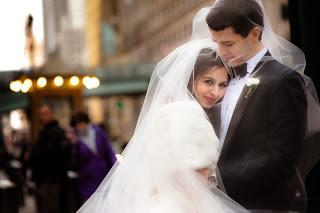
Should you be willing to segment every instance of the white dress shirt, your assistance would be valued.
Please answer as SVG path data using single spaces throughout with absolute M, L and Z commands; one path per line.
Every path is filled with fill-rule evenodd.
M 235 108 L 239 98 L 246 83 L 246 82 L 256 66 L 262 58 L 266 53 L 268 48 L 264 48 L 261 50 L 254 56 L 247 61 L 247 73 L 244 77 L 240 78 L 237 75 L 235 78 L 231 79 L 228 86 L 224 97 L 222 101 L 221 112 L 221 119 L 220 138 L 220 142 L 223 143 L 227 134 L 228 128 Z
M 89 124 L 88 123 L 85 133 L 80 135 L 79 137 L 82 143 L 84 143 L 93 153 L 97 153 L 96 140 L 96 133 L 93 127 Z

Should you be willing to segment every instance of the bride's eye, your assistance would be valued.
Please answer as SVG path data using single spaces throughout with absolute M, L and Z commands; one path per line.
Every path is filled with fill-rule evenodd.
M 228 86 L 228 83 L 222 83 L 218 85 L 220 86 L 218 87 L 225 88 Z
M 204 82 L 208 85 L 213 85 L 214 84 L 213 80 L 205 80 Z

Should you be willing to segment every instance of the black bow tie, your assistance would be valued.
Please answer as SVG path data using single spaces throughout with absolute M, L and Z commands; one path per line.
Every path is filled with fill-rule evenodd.
M 242 64 L 236 67 L 233 67 L 234 76 L 239 76 L 239 78 L 240 78 L 244 77 L 247 73 L 247 63 L 243 63 L 245 64 Z

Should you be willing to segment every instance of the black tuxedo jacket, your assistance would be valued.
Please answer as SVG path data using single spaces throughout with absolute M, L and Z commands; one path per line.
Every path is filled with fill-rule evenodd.
M 305 211 L 306 205 L 306 200 L 304 186 L 298 171 L 296 167 L 296 163 L 304 140 L 307 115 L 307 103 L 304 89 L 302 76 L 296 72 L 274 60 L 257 64 L 257 71 L 253 74 L 255 78 L 259 78 L 260 82 L 255 89 L 248 93 L 249 87 L 245 86 L 238 101 L 233 114 L 221 152 L 218 163 L 218 167 L 224 187 L 228 195 L 243 206 L 249 209 L 286 210 L 293 210 L 301 212 Z M 217 128 L 215 132 L 220 132 Z

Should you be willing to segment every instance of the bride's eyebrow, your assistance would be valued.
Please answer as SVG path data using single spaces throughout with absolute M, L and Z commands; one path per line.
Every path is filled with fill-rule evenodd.
M 212 77 L 209 75 L 205 74 L 201 77 L 214 80 L 216 79 Z
M 202 78 L 204 78 L 206 80 L 210 80 L 220 83 L 218 84 L 223 84 L 228 83 L 228 80 L 219 82 L 218 80 L 210 76 L 203 75 Z
M 216 80 L 210 76 L 203 75 L 202 78 L 213 80 Z

